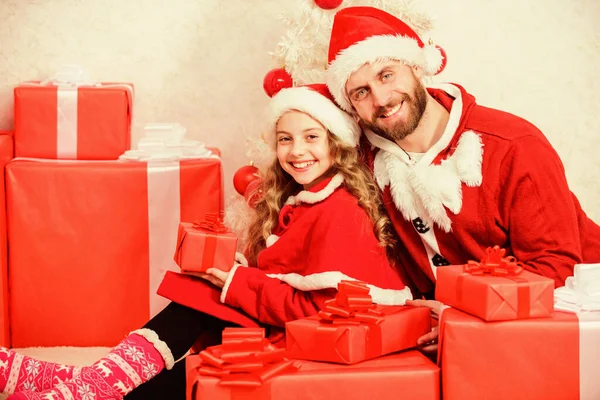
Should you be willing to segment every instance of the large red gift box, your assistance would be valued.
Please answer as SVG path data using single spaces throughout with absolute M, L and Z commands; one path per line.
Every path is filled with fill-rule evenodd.
M 104 83 L 95 85 L 81 86 L 45 84 L 32 82 L 21 84 L 14 89 L 14 121 L 15 155 L 19 157 L 29 157 L 59 159 L 109 160 L 115 160 L 130 147 L 133 85 L 124 83 Z
M 238 399 L 253 400 L 283 399 L 290 400 L 332 400 L 336 399 L 353 400 L 375 399 L 380 400 L 436 400 L 440 398 L 439 368 L 418 351 L 407 351 L 377 358 L 353 365 L 345 365 L 307 361 L 297 361 L 300 365 L 299 370 L 286 372 L 268 379 L 261 385 L 255 388 L 222 386 L 219 378 L 198 374 L 198 368 L 203 360 L 197 355 L 188 356 L 186 360 L 187 378 L 187 400 L 234 400 Z
M 184 222 L 180 223 L 178 232 L 177 243 L 177 247 L 174 258 L 183 273 L 197 273 L 204 272 L 209 268 L 217 268 L 223 271 L 228 271 L 232 269 L 234 265 L 237 242 L 237 238 L 235 234 L 225 228 L 222 224 L 218 217 L 209 215 L 202 221 L 194 223 Z
M 600 382 L 597 371 L 600 367 L 600 312 L 592 312 L 578 315 L 556 311 L 551 318 L 543 318 L 497 322 L 488 322 L 454 309 L 445 309 L 440 322 L 440 357 L 442 372 L 442 390 L 445 400 L 464 399 L 542 399 L 546 400 L 583 399 L 600 399 Z
M 179 270 L 173 260 L 179 221 L 201 219 L 208 213 L 221 213 L 223 208 L 222 167 L 218 157 L 177 162 L 68 161 L 47 161 L 43 162 L 16 160 L 6 165 L 7 188 L 10 293 L 12 342 L 14 347 L 70 345 L 75 346 L 112 346 L 163 308 L 169 301 L 155 294 L 166 270 Z
M 326 301 L 324 309 L 315 316 L 286 323 L 286 341 L 289 358 L 352 364 L 416 346 L 418 338 L 431 331 L 431 317 L 429 309 L 421 307 L 374 305 L 372 301 L 367 283 L 354 281 L 341 281 L 338 285 L 338 289 L 335 299 Z
M 435 296 L 438 301 L 488 321 L 497 321 L 543 317 L 551 317 L 554 307 L 554 280 L 523 270 L 521 265 L 512 259 L 502 257 L 505 252 L 501 248 L 489 248 L 487 258 L 479 262 L 472 262 L 468 264 L 442 267 L 437 269 L 437 279 Z
M 10 347 L 9 312 L 9 296 L 8 273 L 7 246 L 6 211 L 4 170 L 5 166 L 13 157 L 13 140 L 10 132 L 0 131 L 0 225 L 0 347 Z

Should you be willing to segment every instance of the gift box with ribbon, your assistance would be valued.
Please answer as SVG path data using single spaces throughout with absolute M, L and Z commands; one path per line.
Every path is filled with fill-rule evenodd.
M 551 317 L 497 322 L 487 322 L 455 309 L 445 309 L 440 319 L 440 359 L 442 371 L 442 390 L 445 400 L 466 399 L 504 400 L 509 399 L 540 399 L 549 400 L 582 399 L 591 400 L 600 399 L 600 382 L 597 371 L 600 367 L 600 312 L 568 313 L 557 311 Z
M 513 257 L 504 257 L 505 250 L 496 246 L 487 249 L 486 255 L 480 262 L 470 261 L 464 265 L 460 265 L 441 267 L 437 269 L 437 278 L 435 298 L 445 304 L 454 307 L 488 321 L 494 321 L 546 317 L 552 315 L 554 296 L 554 280 L 530 272 L 523 269 L 523 265 Z
M 208 213 L 219 214 L 223 212 L 223 184 L 221 163 L 214 149 L 212 157 L 190 160 L 109 161 L 27 160 L 13 160 L 6 167 L 10 280 L 11 327 L 14 347 L 71 345 L 76 346 L 113 346 L 129 332 L 139 327 L 168 304 L 168 300 L 155 294 L 166 270 L 180 271 L 173 259 L 180 220 L 200 220 Z
M 215 215 L 206 215 L 204 220 L 193 223 L 188 223 L 184 222 L 180 223 L 177 240 L 177 246 L 174 258 L 176 263 L 180 268 L 183 273 L 197 273 L 204 272 L 209 268 L 216 268 L 224 271 L 228 271 L 232 268 L 234 263 L 237 243 L 237 237 L 229 230 L 223 224 L 219 217 Z
M 17 157 L 60 159 L 115 160 L 130 147 L 133 94 L 133 85 L 128 83 L 99 83 L 89 79 L 81 69 L 76 67 L 71 67 L 60 70 L 54 77 L 44 81 L 25 82 L 14 88 L 14 123 L 15 153 Z
M 264 329 L 233 329 L 223 331 L 223 344 L 208 349 L 197 355 L 188 356 L 186 362 L 187 400 L 209 399 L 218 400 L 286 399 L 293 400 L 308 399 L 319 400 L 376 398 L 382 400 L 396 400 L 400 393 L 403 400 L 436 400 L 440 398 L 439 368 L 416 350 L 386 356 L 355 365 L 344 365 L 306 361 L 288 360 L 284 349 L 276 349 L 264 339 Z
M 6 131 L 0 131 L 0 232 L 0 347 L 10 347 L 9 312 L 9 295 L 8 272 L 7 245 L 6 210 L 5 183 L 5 166 L 13 157 L 13 143 L 12 132 Z
M 335 299 L 327 301 L 324 309 L 316 316 L 302 319 L 286 323 L 286 338 L 288 353 L 291 358 L 348 364 L 352 364 L 416 346 L 417 339 L 431 330 L 431 317 L 429 309 L 418 307 L 376 305 L 372 303 L 368 287 L 364 282 L 342 281 L 338 286 L 338 292 Z

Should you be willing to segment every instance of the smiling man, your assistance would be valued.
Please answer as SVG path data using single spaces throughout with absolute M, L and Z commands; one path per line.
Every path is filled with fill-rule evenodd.
M 600 262 L 600 227 L 587 217 L 568 187 L 562 163 L 545 136 L 533 125 L 517 116 L 478 105 L 474 97 L 458 84 L 443 84 L 425 88 L 421 78 L 437 74 L 443 67 L 444 58 L 439 47 L 424 43 L 408 25 L 391 15 L 372 7 L 351 7 L 340 10 L 335 16 L 330 40 L 327 84 L 339 105 L 361 122 L 365 136 L 366 158 L 383 193 L 385 205 L 404 248 L 399 255 L 401 265 L 412 279 L 414 288 L 427 298 L 431 298 L 435 287 L 437 267 L 481 259 L 487 247 L 499 245 L 525 264 L 526 269 L 554 279 L 556 286 L 562 286 L 577 262 Z M 421 301 L 436 311 L 440 303 Z M 423 341 L 435 338 L 434 333 Z

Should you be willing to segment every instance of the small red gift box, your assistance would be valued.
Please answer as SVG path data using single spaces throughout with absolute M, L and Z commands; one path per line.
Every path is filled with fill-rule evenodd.
M 431 331 L 431 318 L 429 309 L 418 307 L 373 305 L 368 294 L 369 289 L 363 282 L 354 282 L 342 281 L 338 286 L 338 293 L 335 300 L 330 300 L 319 315 L 286 323 L 286 338 L 288 355 L 293 358 L 309 360 L 352 364 L 416 346 L 418 338 Z
M 175 261 L 183 273 L 193 273 L 204 272 L 209 268 L 217 268 L 223 271 L 228 271 L 232 269 L 234 262 L 237 243 L 237 237 L 230 231 L 213 215 L 208 215 L 203 222 L 197 223 L 190 223 L 182 222 L 179 226 L 177 242 L 177 247 L 174 258 Z
M 445 400 L 472 399 L 500 400 L 509 399 L 542 399 L 547 400 L 586 399 L 593 400 L 600 399 L 600 382 L 597 371 L 600 367 L 600 312 L 589 312 L 578 315 L 556 311 L 552 317 L 498 322 L 488 322 L 454 309 L 446 309 L 442 314 L 440 322 L 440 357 L 442 372 L 442 389 Z
M 417 351 L 410 351 L 386 356 L 355 365 L 344 365 L 304 361 L 293 361 L 285 359 L 283 349 L 276 349 L 264 341 L 264 330 L 246 329 L 225 329 L 223 337 L 223 344 L 186 358 L 187 382 L 187 400 L 211 399 L 216 400 L 244 399 L 329 400 L 333 399 L 362 400 L 369 398 L 375 398 L 379 400 L 397 400 L 399 395 L 404 400 L 436 400 L 440 398 L 439 368 Z
M 9 295 L 8 272 L 7 247 L 6 210 L 5 183 L 4 174 L 5 166 L 13 157 L 13 143 L 12 132 L 6 131 L 0 131 L 0 183 L 1 187 L 0 194 L 0 347 L 10 347 L 9 312 Z
M 521 264 L 515 261 L 514 257 L 503 258 L 504 250 L 497 247 L 487 249 L 487 256 L 479 263 L 471 261 L 465 265 L 460 265 L 437 268 L 436 300 L 488 321 L 495 321 L 521 319 L 551 316 L 554 308 L 554 280 L 523 270 Z
M 26 157 L 60 159 L 115 160 L 130 147 L 130 139 L 133 92 L 133 85 L 126 83 L 105 83 L 81 86 L 48 84 L 33 82 L 26 82 L 14 88 L 14 123 L 15 153 L 17 157 Z

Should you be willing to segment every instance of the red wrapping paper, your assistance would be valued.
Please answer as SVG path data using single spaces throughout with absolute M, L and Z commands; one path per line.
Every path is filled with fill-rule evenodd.
M 592 359 L 591 365 L 586 366 L 580 356 L 591 350 L 582 348 L 582 325 L 589 322 L 580 322 L 577 315 L 556 311 L 551 318 L 545 318 L 496 322 L 488 322 L 454 309 L 448 309 L 443 312 L 440 324 L 440 358 L 442 370 L 442 389 L 445 400 L 464 399 L 542 399 L 546 400 L 583 399 L 598 399 L 600 393 L 598 384 L 594 395 L 583 395 L 580 391 L 580 380 L 583 373 L 593 374 L 591 380 L 597 381 L 593 376 L 600 366 L 599 358 Z M 600 329 L 596 327 L 597 339 L 590 342 L 600 343 Z
M 232 400 L 275 399 L 298 400 L 331 400 L 335 399 L 358 400 L 370 399 L 387 400 L 436 400 L 440 398 L 439 368 L 417 351 L 407 351 L 370 360 L 354 365 L 344 365 L 305 361 L 301 362 L 299 371 L 287 372 L 269 379 L 262 386 L 255 388 L 233 388 L 221 385 L 218 378 L 198 374 L 197 369 L 201 361 L 197 354 L 186 358 L 187 379 L 187 400 Z
M 8 272 L 7 243 L 6 211 L 5 188 L 5 165 L 13 158 L 13 140 L 10 132 L 6 131 L 0 131 L 0 184 L 1 188 L 0 192 L 0 347 L 11 347 L 9 324 L 9 295 Z
M 102 84 L 98 86 L 84 86 L 72 89 L 77 93 L 70 108 L 60 104 L 58 86 L 50 85 L 43 86 L 33 83 L 25 83 L 14 88 L 14 121 L 15 153 L 17 157 L 28 157 L 58 159 L 115 160 L 130 147 L 130 138 L 132 107 L 132 94 L 133 86 L 129 84 Z M 65 144 L 59 132 L 66 131 L 67 138 L 71 129 L 77 137 L 66 140 L 75 140 L 74 146 L 67 143 L 67 148 L 77 151 L 65 153 L 65 148 L 60 145 Z M 68 123 L 61 123 L 61 119 L 66 119 Z
M 443 303 L 488 321 L 496 321 L 546 317 L 551 316 L 554 308 L 554 280 L 523 270 L 514 275 L 492 275 L 496 272 L 484 273 L 478 268 L 482 263 L 471 262 L 467 265 L 458 265 L 437 268 L 436 299 Z M 474 273 L 466 272 L 474 268 Z
M 172 259 L 179 220 L 198 220 L 208 213 L 221 213 L 223 206 L 221 160 L 214 159 L 180 161 L 169 173 L 169 178 L 176 178 L 177 184 L 169 180 L 170 187 L 157 185 L 146 163 L 104 161 L 51 161 L 45 162 L 13 161 L 7 165 L 7 193 L 10 278 L 11 328 L 14 347 L 47 346 L 113 346 L 132 330 L 140 327 L 151 315 L 150 308 L 156 299 L 168 302 L 150 290 L 152 278 L 150 267 L 163 259 L 177 269 Z M 154 240 L 151 221 L 173 226 L 172 247 L 160 250 L 163 244 Z M 165 204 L 169 204 L 168 221 L 162 218 Z M 179 214 L 173 219 L 173 210 Z
M 332 324 L 321 322 L 318 316 L 311 317 L 286 323 L 286 338 L 288 353 L 291 358 L 349 364 L 354 364 L 365 360 L 416 346 L 419 337 L 431 331 L 431 318 L 429 309 L 419 307 L 397 306 L 376 306 L 375 310 L 383 313 L 382 321 L 378 324 L 366 324 L 354 325 Z
M 181 222 L 179 228 L 177 242 L 177 249 L 174 257 L 175 261 L 183 273 L 193 273 L 204 272 L 209 268 L 216 268 L 224 271 L 228 271 L 232 269 L 234 262 L 237 243 L 237 237 L 230 231 L 217 231 L 201 227 L 199 223 Z

